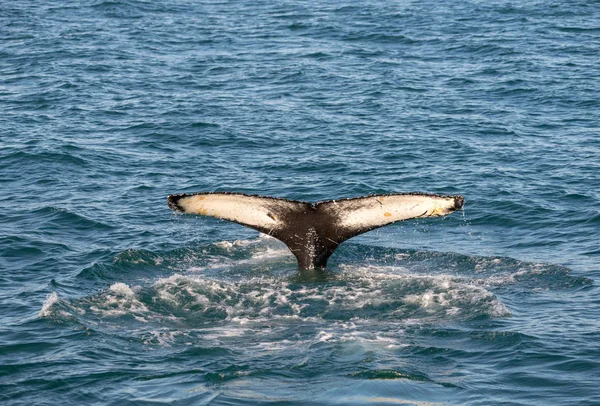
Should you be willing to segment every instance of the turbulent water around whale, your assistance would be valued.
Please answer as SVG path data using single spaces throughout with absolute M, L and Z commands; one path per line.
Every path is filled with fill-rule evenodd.
M 103 404 L 231 404 L 600 405 L 600 232 L 600 3 L 592 1 L 422 2 L 172 2 L 86 0 L 36 3 L 2 2 L 0 15 L 0 404 Z M 257 194 L 312 202 L 377 194 L 414 192 L 465 196 L 464 208 L 448 217 L 399 222 L 344 241 L 327 262 L 327 270 L 300 271 L 290 249 L 274 238 L 219 219 L 172 214 L 165 203 L 168 195 L 203 191 Z

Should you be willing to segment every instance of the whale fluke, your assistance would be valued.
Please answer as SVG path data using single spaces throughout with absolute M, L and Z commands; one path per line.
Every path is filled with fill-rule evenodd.
M 417 218 L 444 216 L 462 208 L 464 200 L 462 196 L 446 196 L 414 193 L 377 195 L 312 203 L 264 196 L 235 193 L 214 193 L 175 194 L 168 197 L 168 206 L 175 211 L 191 214 L 210 216 L 238 223 L 274 237 L 285 243 L 297 259 L 299 268 L 304 269 L 324 268 L 329 257 L 342 242 L 357 235 L 395 222 Z

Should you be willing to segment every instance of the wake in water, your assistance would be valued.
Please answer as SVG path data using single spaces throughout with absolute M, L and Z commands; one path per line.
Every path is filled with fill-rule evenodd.
M 569 277 L 567 269 L 550 265 L 527 263 L 505 258 L 472 257 L 450 253 L 398 250 L 349 244 L 345 249 L 347 257 L 375 256 L 380 259 L 339 265 L 326 272 L 298 272 L 294 270 L 293 259 L 284 245 L 266 235 L 254 240 L 224 241 L 186 252 L 174 251 L 159 254 L 140 251 L 130 251 L 117 255 L 110 268 L 146 267 L 174 269 L 173 273 L 155 279 L 112 281 L 109 287 L 87 296 L 75 298 L 60 298 L 53 292 L 43 305 L 39 316 L 78 323 L 87 327 L 130 337 L 137 337 L 147 344 L 163 344 L 188 340 L 202 330 L 221 329 L 240 331 L 264 331 L 279 326 L 310 326 L 319 340 L 336 338 L 342 330 L 344 335 L 363 332 L 365 323 L 371 331 L 401 330 L 405 325 L 436 324 L 452 325 L 479 319 L 510 317 L 511 310 L 497 293 L 505 289 L 550 289 L 590 283 L 586 279 Z M 155 340 L 158 331 L 168 337 Z M 80 275 L 90 278 L 89 269 Z
M 118 253 L 111 263 L 96 264 L 81 271 L 76 279 L 91 284 L 88 295 L 67 298 L 52 292 L 40 310 L 39 317 L 80 332 L 87 340 L 111 343 L 104 351 L 138 360 L 141 354 L 154 364 L 164 358 L 169 370 L 155 364 L 153 378 L 189 376 L 186 393 L 200 393 L 203 399 L 212 399 L 225 392 L 232 403 L 260 403 L 276 394 L 292 393 L 290 399 L 312 399 L 318 403 L 328 398 L 343 399 L 342 403 L 386 402 L 365 397 L 365 393 L 420 393 L 434 399 L 450 396 L 460 399 L 461 391 L 471 383 L 459 367 L 484 355 L 509 359 L 524 348 L 540 344 L 538 337 L 507 327 L 513 312 L 520 312 L 528 296 L 542 297 L 561 289 L 585 288 L 592 281 L 570 276 L 567 268 L 544 264 L 527 263 L 508 258 L 467 256 L 459 254 L 396 249 L 350 244 L 340 247 L 345 263 L 334 265 L 326 272 L 298 272 L 289 250 L 277 240 L 264 236 L 254 240 L 225 241 L 162 252 L 131 250 Z M 304 389 L 290 392 L 288 386 L 301 381 Z M 491 370 L 483 369 L 480 376 L 488 376 Z M 106 354 L 94 353 L 94 360 Z

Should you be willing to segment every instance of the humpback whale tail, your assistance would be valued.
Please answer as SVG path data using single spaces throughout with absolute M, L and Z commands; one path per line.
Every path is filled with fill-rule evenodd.
M 274 237 L 285 243 L 298 260 L 299 268 L 304 269 L 324 268 L 329 258 L 341 242 L 360 234 L 396 222 L 415 218 L 436 217 L 447 215 L 461 208 L 464 200 L 462 196 L 445 196 L 417 193 L 377 195 L 312 203 L 271 197 L 233 193 L 198 193 L 194 194 L 176 194 L 168 197 L 168 206 L 175 211 L 191 214 L 210 216 L 238 223 Z

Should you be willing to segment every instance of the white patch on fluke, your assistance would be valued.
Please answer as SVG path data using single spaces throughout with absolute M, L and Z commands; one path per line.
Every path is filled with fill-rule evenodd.
M 424 217 L 438 217 L 454 211 L 455 201 L 454 197 L 449 197 L 422 195 L 391 195 L 389 196 L 374 196 L 337 202 L 338 212 L 341 219 L 340 225 L 349 228 L 354 228 L 360 226 L 373 228 L 399 221 Z
M 282 226 L 282 222 L 275 216 L 271 212 L 269 208 L 270 201 L 263 198 L 243 195 L 227 194 L 197 194 L 180 198 L 176 203 L 186 214 L 195 214 L 209 216 L 236 222 L 255 227 L 260 227 L 266 229 L 275 229 Z M 291 207 L 294 207 L 294 203 L 277 199 L 277 204 Z

